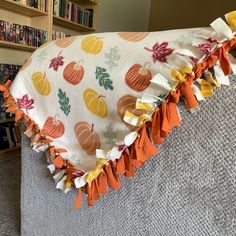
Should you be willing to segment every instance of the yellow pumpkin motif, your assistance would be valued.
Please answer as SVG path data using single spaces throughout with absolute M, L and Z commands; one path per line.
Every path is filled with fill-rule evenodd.
M 82 48 L 85 52 L 93 54 L 97 54 L 101 51 L 103 47 L 103 43 L 102 39 L 94 35 L 90 35 L 83 39 L 81 46 Z
M 106 101 L 105 102 L 104 97 L 103 95 L 99 95 L 97 92 L 92 89 L 89 88 L 84 91 L 83 96 L 84 101 L 88 110 L 95 115 L 100 116 L 98 117 L 104 118 L 106 117 L 108 113 L 108 109 Z
M 43 96 L 47 96 L 49 95 L 51 91 L 51 87 L 50 83 L 46 77 L 46 74 L 42 72 L 35 72 L 32 76 L 32 78 L 33 84 L 36 90 L 39 94 Z

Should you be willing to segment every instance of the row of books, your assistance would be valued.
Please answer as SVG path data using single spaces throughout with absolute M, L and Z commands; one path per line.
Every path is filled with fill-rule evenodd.
M 38 47 L 47 42 L 48 40 L 48 32 L 46 31 L 27 26 L 8 22 L 3 20 L 0 20 L 0 40 L 5 41 L 11 42 L 19 44 L 33 46 Z
M 31 7 L 47 12 L 47 0 L 15 0 L 15 2 L 18 2 Z
M 9 148 L 20 147 L 21 137 L 20 126 L 16 124 L 13 123 L 15 122 L 10 122 L 8 123 L 0 124 L 0 150 L 8 149 Z
M 77 4 L 71 2 L 67 0 L 54 0 L 54 4 L 53 13 L 55 16 L 58 16 L 82 25 L 85 26 L 93 28 L 93 20 L 94 10 L 92 9 L 86 9 L 81 7 Z
M 0 84 L 4 84 L 8 79 L 9 81 L 9 79 L 13 81 L 19 71 L 21 67 L 20 65 L 10 64 L 0 64 Z
M 58 32 L 54 30 L 53 31 L 52 36 L 52 40 L 56 40 L 59 39 L 71 36 L 72 35 L 68 35 L 63 32 Z
M 13 81 L 21 67 L 20 65 L 6 64 L 0 64 L 0 84 L 5 84 L 7 80 L 11 80 Z M 0 120 L 10 118 L 14 117 L 13 116 L 11 113 L 6 113 L 3 107 L 1 106 L 3 102 L 3 95 L 4 94 L 0 93 Z

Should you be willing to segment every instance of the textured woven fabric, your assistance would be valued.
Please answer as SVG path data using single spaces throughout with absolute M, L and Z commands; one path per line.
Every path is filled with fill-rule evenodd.
M 142 169 L 137 170 L 136 176 L 130 179 L 122 179 L 123 187 L 117 192 L 111 190 L 109 195 L 105 196 L 94 207 L 88 207 L 85 201 L 82 207 L 78 210 L 74 209 L 73 201 L 76 196 L 74 191 L 64 195 L 58 190 L 53 189 L 54 184 L 46 167 L 45 159 L 42 153 L 38 154 L 29 148 L 28 139 L 23 136 L 22 165 L 22 197 L 21 201 L 22 221 L 22 236 L 77 235 L 85 236 L 100 235 L 104 236 L 123 235 L 161 235 L 199 236 L 206 235 L 229 236 L 236 235 L 236 123 L 236 83 L 232 82 L 230 87 L 225 86 L 216 91 L 214 96 L 201 103 L 201 110 L 193 114 L 186 110 L 183 104 L 180 104 L 180 111 L 182 119 L 182 126 L 174 129 L 173 133 L 166 139 L 164 145 L 159 146 L 159 154 L 146 162 Z
M 0 184 L 1 188 L 0 193 L 0 236 L 8 236 L 12 235 L 17 236 L 19 235 L 20 227 L 20 181 L 19 177 L 21 173 L 20 169 L 21 161 L 20 155 L 13 155 L 9 153 L 6 159 L 0 160 Z

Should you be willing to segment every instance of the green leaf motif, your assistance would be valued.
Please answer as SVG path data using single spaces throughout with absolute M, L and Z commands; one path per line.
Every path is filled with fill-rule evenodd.
M 71 107 L 69 103 L 69 98 L 67 97 L 65 92 L 63 92 L 60 88 L 58 91 L 58 96 L 59 100 L 60 108 L 64 113 L 67 117 L 70 112 L 71 108 Z
M 113 68 L 118 66 L 117 61 L 119 61 L 121 57 L 119 54 L 119 51 L 116 45 L 115 47 L 111 48 L 109 52 L 107 53 L 105 53 L 105 57 L 106 59 L 105 63 L 108 67 L 108 70 L 110 70 L 110 72 Z
M 41 50 L 39 54 L 36 56 L 38 60 L 40 63 L 46 60 L 46 59 L 48 55 L 48 53 L 46 49 L 42 49 L 44 50 Z
M 98 80 L 100 86 L 105 88 L 106 90 L 111 89 L 109 90 L 113 90 L 113 82 L 114 81 L 110 80 L 110 75 L 108 74 L 106 69 L 105 68 L 97 67 L 96 68 L 96 73 L 95 71 L 96 76 L 96 80 Z

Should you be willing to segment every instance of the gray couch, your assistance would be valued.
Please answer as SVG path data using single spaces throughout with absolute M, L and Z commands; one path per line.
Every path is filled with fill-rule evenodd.
M 57 190 L 46 166 L 44 154 L 38 154 L 29 147 L 27 138 L 23 136 L 22 165 L 21 210 L 22 236 L 72 236 L 76 235 L 87 236 L 100 235 L 104 236 L 123 235 L 129 235 L 172 236 L 176 235 L 185 236 L 201 236 L 210 235 L 225 236 L 236 235 L 236 92 L 236 83 L 232 82 L 231 87 L 223 87 L 215 92 L 215 96 L 207 99 L 205 103 L 201 102 L 201 110 L 193 114 L 186 110 L 182 102 L 179 106 L 183 122 L 181 127 L 175 129 L 163 145 L 159 147 L 159 154 L 146 162 L 144 166 L 138 170 L 135 177 L 128 179 L 122 178 L 123 186 L 118 192 L 112 190 L 92 207 L 88 207 L 84 197 L 84 205 L 78 210 L 74 209 L 74 200 L 76 196 L 76 190 L 65 195 Z

